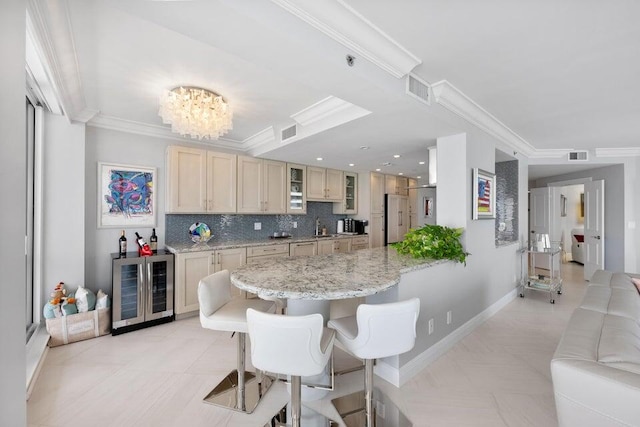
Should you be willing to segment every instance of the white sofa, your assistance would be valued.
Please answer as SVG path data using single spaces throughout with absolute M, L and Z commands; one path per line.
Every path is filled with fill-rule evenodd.
M 640 324 L 640 296 L 630 277 L 640 278 L 638 274 L 615 273 L 599 269 L 593 276 L 581 304 L 574 312 L 569 321 L 551 362 L 551 369 L 558 419 L 560 427 L 578 426 L 583 427 L 640 426 Z

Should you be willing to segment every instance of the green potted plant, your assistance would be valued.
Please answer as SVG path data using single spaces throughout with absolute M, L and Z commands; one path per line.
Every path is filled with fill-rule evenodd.
M 444 259 L 448 259 L 462 263 L 466 266 L 466 257 L 470 254 L 465 251 L 460 241 L 464 228 L 452 228 L 444 226 L 434 225 L 426 225 L 420 228 L 410 230 L 405 236 L 403 241 L 391 244 L 399 253 L 412 255 L 415 258 Z

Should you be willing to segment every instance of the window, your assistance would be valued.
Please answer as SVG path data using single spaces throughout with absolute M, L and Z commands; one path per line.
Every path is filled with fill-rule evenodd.
M 25 262 L 26 276 L 25 293 L 26 315 L 26 339 L 27 342 L 37 327 L 34 303 L 34 296 L 37 292 L 34 288 L 34 210 L 35 191 L 34 190 L 35 139 L 36 119 L 35 107 L 28 97 L 26 99 L 26 135 L 25 154 L 27 159 L 26 178 L 27 187 L 26 189 L 26 210 L 27 214 L 25 236 Z

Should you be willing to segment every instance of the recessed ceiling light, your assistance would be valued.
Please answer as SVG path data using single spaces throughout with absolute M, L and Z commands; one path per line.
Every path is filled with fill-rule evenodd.
M 316 159 L 317 161 L 321 161 L 324 159 L 321 157 L 317 157 Z
M 359 148 L 362 150 L 367 150 L 371 148 L 368 146 L 360 146 Z
M 376 169 L 377 173 L 378 172 L 382 170 L 379 168 Z
M 415 178 L 420 179 L 421 179 L 421 176 L 418 176 Z
M 403 175 L 403 173 L 401 172 L 399 173 L 397 174 L 399 175 Z
M 350 168 L 351 167 L 355 166 L 355 164 L 353 163 L 349 163 Z
M 419 161 L 420 166 L 421 165 L 424 165 L 425 163 L 425 161 Z
M 402 156 L 398 154 L 396 154 L 392 157 L 396 158 L 400 158 Z
M 381 166 L 389 166 L 393 164 L 389 162 L 385 162 L 381 164 L 383 165 Z

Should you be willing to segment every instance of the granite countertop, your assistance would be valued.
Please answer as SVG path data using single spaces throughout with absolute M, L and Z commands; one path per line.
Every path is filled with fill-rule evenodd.
M 269 238 L 264 238 L 253 240 L 243 240 L 220 242 L 196 243 L 198 244 L 190 243 L 166 244 L 165 246 L 168 251 L 175 254 L 194 252 L 210 251 L 255 246 L 267 246 L 272 245 L 327 240 L 342 239 L 356 237 L 368 236 L 368 234 L 353 235 L 337 234 L 333 234 L 325 237 L 305 236 L 307 237 Z
M 314 300 L 341 299 L 371 295 L 388 289 L 398 284 L 403 273 L 426 268 L 450 261 L 442 260 L 415 259 L 409 256 L 398 254 L 393 248 L 384 247 L 344 253 L 318 256 L 302 256 L 274 259 L 268 261 L 249 264 L 241 267 L 231 274 L 231 282 L 240 289 L 256 294 L 261 297 L 271 297 Z

